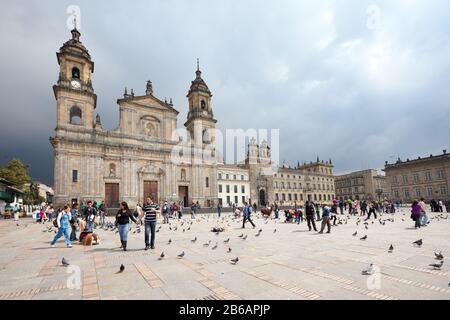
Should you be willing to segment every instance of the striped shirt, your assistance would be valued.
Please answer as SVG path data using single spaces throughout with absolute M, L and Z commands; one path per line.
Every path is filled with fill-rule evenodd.
M 154 203 L 150 205 L 148 204 L 144 204 L 142 208 L 144 212 L 145 219 L 145 223 L 152 222 L 156 222 L 157 219 L 156 210 L 159 210 L 159 208 L 157 204 Z

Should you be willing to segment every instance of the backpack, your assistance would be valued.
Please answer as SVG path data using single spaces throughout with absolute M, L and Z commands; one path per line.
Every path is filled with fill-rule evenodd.
M 58 227 L 57 219 L 54 219 L 53 221 L 53 225 L 55 228 L 59 228 Z

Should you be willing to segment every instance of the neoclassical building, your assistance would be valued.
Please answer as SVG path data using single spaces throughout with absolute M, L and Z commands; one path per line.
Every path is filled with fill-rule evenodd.
M 186 205 L 197 201 L 204 207 L 215 206 L 220 200 L 225 206 L 228 199 L 234 202 L 252 201 L 262 205 L 281 199 L 283 193 L 274 182 L 285 174 L 271 171 L 270 148 L 264 140 L 259 146 L 254 139 L 249 143 L 246 162 L 239 165 L 224 165 L 215 149 L 215 129 L 217 121 L 214 117 L 212 105 L 212 95 L 198 66 L 187 95 L 189 110 L 184 127 L 187 133 L 184 139 L 177 134 L 178 112 L 171 101 L 162 101 L 154 95 L 152 83 L 148 81 L 143 95 L 136 95 L 133 90 L 127 91 L 117 101 L 119 112 L 119 126 L 111 131 L 103 129 L 100 117 L 96 112 L 97 97 L 92 82 L 94 63 L 89 53 L 80 40 L 80 32 L 75 29 L 70 32 L 72 36 L 58 51 L 59 76 L 57 82 L 53 87 L 57 112 L 57 122 L 54 136 L 49 138 L 54 150 L 54 204 L 58 206 L 87 200 L 106 201 L 107 207 L 117 207 L 120 201 L 127 201 L 132 208 L 150 195 L 157 201 L 181 201 Z M 332 186 L 332 163 L 319 162 L 295 168 L 304 180 L 324 178 Z M 227 195 L 227 173 L 245 178 Z M 312 199 L 313 189 L 299 186 L 294 191 L 299 202 L 302 196 Z M 324 201 L 331 199 L 332 191 L 323 189 Z
M 436 200 L 441 200 L 445 202 L 450 202 L 450 154 L 444 149 L 442 154 L 403 160 L 399 159 L 394 163 L 389 163 L 386 161 L 384 170 L 386 174 L 386 178 L 387 190 L 391 199 L 394 201 L 411 202 L 417 199 L 423 198 L 427 201 Z

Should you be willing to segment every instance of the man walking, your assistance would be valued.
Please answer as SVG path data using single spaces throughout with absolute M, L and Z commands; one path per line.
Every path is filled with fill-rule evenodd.
M 191 219 L 195 219 L 196 217 L 196 213 L 197 205 L 193 202 L 192 201 L 191 210 Z
M 313 205 L 308 201 L 307 200 L 305 208 L 306 218 L 309 230 L 310 231 L 312 230 L 311 225 L 317 233 L 317 230 L 315 222 L 315 210 Z
M 86 222 L 86 228 L 88 232 L 93 232 L 94 228 L 95 220 L 96 214 L 97 216 L 97 211 L 95 207 L 93 207 L 93 202 L 88 200 L 87 205 L 89 205 L 85 208 L 84 213 L 84 218 Z
M 106 212 L 106 208 L 105 201 L 103 200 L 100 205 L 99 207 L 100 215 L 100 224 L 103 226 L 105 223 Z
M 157 214 L 159 211 L 159 207 L 154 203 L 152 198 L 148 197 L 145 204 L 143 205 L 145 228 L 145 250 L 151 249 L 155 249 L 154 245 L 155 241 L 155 231 L 157 218 Z M 151 238 L 149 242 L 149 235 L 151 232 Z
M 242 228 L 245 229 L 245 225 L 246 221 L 249 221 L 252 225 L 254 229 L 256 227 L 252 220 L 251 219 L 251 214 L 252 208 L 250 204 L 245 203 L 245 205 L 243 209 L 243 224 Z
M 218 214 L 218 218 L 220 219 L 222 211 L 222 205 L 219 201 L 218 203 L 217 210 Z
M 330 220 L 331 210 L 328 206 L 324 206 L 323 208 L 322 215 L 322 222 L 321 229 L 319 233 L 319 234 L 323 234 L 323 232 L 325 228 L 326 225 L 328 229 L 327 233 L 331 233 L 331 225 Z
M 368 216 L 366 220 L 369 220 L 373 212 L 375 219 L 377 219 L 377 216 L 374 202 L 371 202 L 369 205 L 369 209 Z
M 320 212 L 320 208 L 319 204 L 315 204 L 315 209 L 317 217 L 317 221 L 321 221 Z

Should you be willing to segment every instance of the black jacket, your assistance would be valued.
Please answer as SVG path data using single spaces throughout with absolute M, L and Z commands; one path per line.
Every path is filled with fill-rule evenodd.
M 128 209 L 125 213 L 121 210 L 120 209 L 116 215 L 116 224 L 123 225 L 129 224 L 130 223 L 130 219 L 134 222 L 136 223 L 137 221 L 135 217 L 133 215 L 131 211 L 131 210 Z
M 306 206 L 305 211 L 306 216 L 315 216 L 315 209 L 313 205 L 311 204 L 310 204 Z

